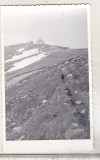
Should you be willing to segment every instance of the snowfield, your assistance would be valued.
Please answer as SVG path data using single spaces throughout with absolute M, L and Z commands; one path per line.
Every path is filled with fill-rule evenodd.
M 38 54 L 40 55 L 33 56 L 20 61 L 13 64 L 13 67 L 9 69 L 6 73 L 18 70 L 28 66 L 31 64 L 41 60 L 43 58 L 47 56 L 44 54 Z
M 24 48 L 21 48 L 16 51 L 20 52 L 24 51 Z
M 36 54 L 39 53 L 38 50 L 39 49 L 31 49 L 33 50 L 24 51 L 22 54 L 13 56 L 12 58 L 5 61 L 5 63 L 13 61 L 21 60 L 20 59 L 28 57 Z

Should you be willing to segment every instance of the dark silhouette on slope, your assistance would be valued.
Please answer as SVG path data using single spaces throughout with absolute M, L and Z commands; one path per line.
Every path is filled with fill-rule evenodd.
M 63 73 L 62 72 L 61 77 L 62 81 L 64 81 L 64 77 L 65 78 Z

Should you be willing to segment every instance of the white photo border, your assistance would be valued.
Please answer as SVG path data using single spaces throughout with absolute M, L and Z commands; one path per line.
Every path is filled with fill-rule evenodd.
M 3 40 L 3 28 L 1 25 L 2 29 L 1 31 L 2 49 L 2 86 L 3 110 L 3 153 L 21 154 L 58 154 L 75 153 L 88 153 L 92 152 L 93 148 L 93 116 L 92 111 L 93 113 L 92 106 L 92 75 L 91 58 L 91 41 L 90 20 L 90 5 L 88 4 L 76 4 L 79 5 L 86 5 L 88 9 L 88 43 L 89 67 L 89 85 L 90 103 L 90 128 L 91 138 L 88 140 L 51 140 L 47 141 L 49 140 L 41 141 L 43 140 L 37 141 L 20 141 L 22 142 L 16 141 L 6 141 L 6 133 L 5 128 L 6 130 L 5 121 L 5 88 L 4 63 L 4 57 Z M 71 4 L 67 4 L 65 5 L 69 5 Z M 2 22 L 2 17 L 1 20 Z M 72 5 L 74 5 L 73 3 Z

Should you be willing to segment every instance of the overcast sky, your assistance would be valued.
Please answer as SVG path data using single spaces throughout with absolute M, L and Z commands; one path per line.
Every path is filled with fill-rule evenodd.
M 88 44 L 87 29 L 88 29 L 87 24 L 87 7 L 84 5 L 66 5 L 58 6 L 50 5 L 48 6 L 15 6 L 10 6 L 2 7 L 3 22 L 4 34 L 4 45 L 8 45 L 20 43 L 31 41 L 36 42 L 39 38 L 43 39 L 45 43 L 56 45 L 64 46 L 68 46 L 71 48 L 87 48 Z

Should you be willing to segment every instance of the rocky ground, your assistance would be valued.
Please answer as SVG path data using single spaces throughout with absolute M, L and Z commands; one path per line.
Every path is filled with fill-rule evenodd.
M 24 68 L 24 70 L 19 71 L 15 73 L 6 75 L 6 87 L 5 91 L 6 97 L 6 140 L 41 140 L 78 139 L 90 139 L 89 109 L 89 96 L 88 63 L 88 53 L 87 49 L 82 49 L 72 50 L 70 49 L 62 51 L 61 49 L 54 52 L 39 62 L 33 64 L 28 67 Z

